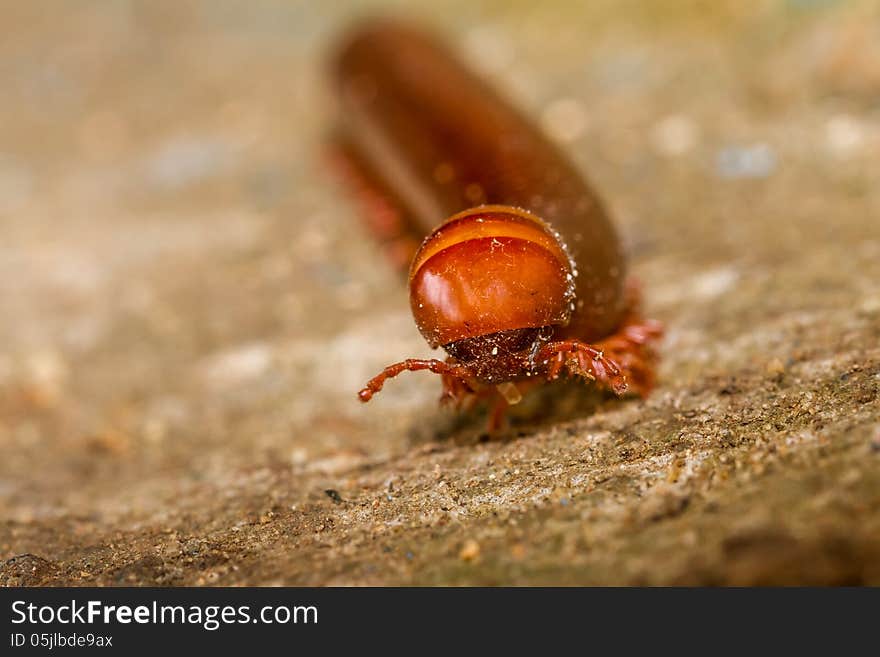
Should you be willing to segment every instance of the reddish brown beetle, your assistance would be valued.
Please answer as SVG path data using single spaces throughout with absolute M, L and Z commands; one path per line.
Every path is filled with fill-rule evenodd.
M 497 426 L 508 404 L 518 402 L 523 391 L 535 383 L 557 378 L 563 371 L 607 386 L 620 395 L 629 387 L 644 396 L 653 384 L 654 352 L 650 344 L 661 335 L 659 324 L 639 318 L 637 296 L 625 284 L 625 262 L 617 236 L 598 198 L 581 175 L 555 146 L 535 127 L 426 34 L 395 22 L 370 23 L 354 32 L 341 51 L 336 67 L 341 113 L 339 149 L 370 210 L 371 220 L 397 262 L 412 258 L 409 275 L 411 309 L 421 333 L 432 347 L 443 347 L 449 356 L 445 361 L 410 359 L 387 367 L 358 393 L 364 403 L 381 390 L 386 380 L 408 370 L 429 370 L 442 376 L 445 400 L 495 396 L 491 425 Z M 415 236 L 429 233 L 415 252 Z

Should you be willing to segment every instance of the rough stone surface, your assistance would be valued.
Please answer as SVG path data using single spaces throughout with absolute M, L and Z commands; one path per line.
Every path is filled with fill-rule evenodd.
M 880 584 L 880 45 L 876 2 L 714 2 L 712 14 L 676 2 L 506 3 L 437 2 L 422 15 L 560 140 L 604 195 L 625 238 L 651 314 L 668 325 L 660 385 L 648 401 L 606 399 L 576 385 L 555 384 L 521 410 L 507 438 L 486 440 L 481 419 L 437 410 L 438 381 L 426 373 L 394 381 L 370 405 L 358 405 L 354 391 L 380 367 L 401 357 L 429 355 L 409 316 L 404 285 L 384 260 L 321 158 L 332 115 L 323 66 L 333 40 L 355 16 L 380 5 L 293 2 L 108 2 L 46 3 L 7 3 L 0 31 L 0 394 L 0 583 L 8 585 L 433 584 Z

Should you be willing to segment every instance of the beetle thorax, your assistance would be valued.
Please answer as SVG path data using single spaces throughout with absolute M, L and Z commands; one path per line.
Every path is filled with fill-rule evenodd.
M 538 327 L 507 330 L 460 340 L 444 345 L 444 349 L 458 362 L 467 366 L 480 381 L 494 384 L 526 378 L 534 375 L 536 370 L 535 355 L 552 334 L 552 327 Z

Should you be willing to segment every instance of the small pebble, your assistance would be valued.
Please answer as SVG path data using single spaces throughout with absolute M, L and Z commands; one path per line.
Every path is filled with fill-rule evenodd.
M 481 552 L 479 543 L 473 539 L 469 539 L 464 544 L 459 554 L 461 560 L 471 562 L 479 558 Z
M 163 188 L 174 190 L 215 177 L 224 172 L 234 161 L 233 149 L 223 141 L 210 137 L 184 137 L 177 139 L 170 139 L 146 159 L 147 176 L 151 183 Z
M 716 171 L 722 178 L 731 179 L 755 179 L 766 178 L 774 172 L 777 166 L 777 155 L 767 143 L 757 143 L 752 145 L 740 146 L 728 146 L 719 151 L 716 160 Z
M 785 371 L 785 367 L 782 361 L 778 358 L 774 358 L 767 363 L 766 368 L 767 373 L 773 375 L 782 375 Z
M 669 483 L 676 483 L 680 477 L 681 471 L 682 462 L 678 459 L 674 459 L 670 465 L 667 471 L 666 481 Z
M 266 373 L 272 364 L 273 354 L 269 344 L 256 342 L 230 348 L 211 355 L 202 365 L 201 374 L 204 381 L 211 386 L 219 388 L 238 386 L 258 379 Z
M 826 138 L 829 149 L 836 155 L 844 157 L 854 154 L 862 145 L 864 141 L 864 130 L 861 123 L 851 116 L 839 114 L 830 118 L 826 125 Z
M 652 127 L 651 138 L 653 147 L 659 154 L 670 157 L 683 155 L 695 147 L 699 138 L 698 128 L 694 121 L 687 117 L 680 115 L 671 115 L 661 120 Z
M 571 98 L 561 98 L 551 102 L 544 110 L 541 116 L 541 124 L 545 131 L 554 139 L 566 143 L 575 141 L 584 134 L 587 124 L 586 112 L 581 102 Z

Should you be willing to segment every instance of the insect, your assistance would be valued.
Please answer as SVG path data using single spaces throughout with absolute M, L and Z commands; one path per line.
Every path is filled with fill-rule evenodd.
M 653 345 L 662 335 L 659 323 L 640 318 L 637 287 L 626 282 L 625 260 L 617 234 L 603 206 L 582 175 L 542 132 L 428 34 L 405 24 L 383 21 L 364 25 L 351 34 L 336 59 L 335 76 L 340 112 L 337 144 L 341 162 L 368 209 L 368 218 L 396 263 L 410 262 L 408 277 L 411 308 L 417 327 L 432 348 L 443 347 L 447 359 L 409 359 L 387 366 L 358 393 L 364 403 L 381 390 L 388 379 L 407 371 L 428 370 L 442 377 L 443 400 L 462 403 L 480 398 L 491 400 L 490 429 L 499 428 L 508 406 L 517 403 L 527 389 L 565 374 L 596 382 L 620 395 L 629 389 L 645 396 L 653 385 L 656 354 Z

